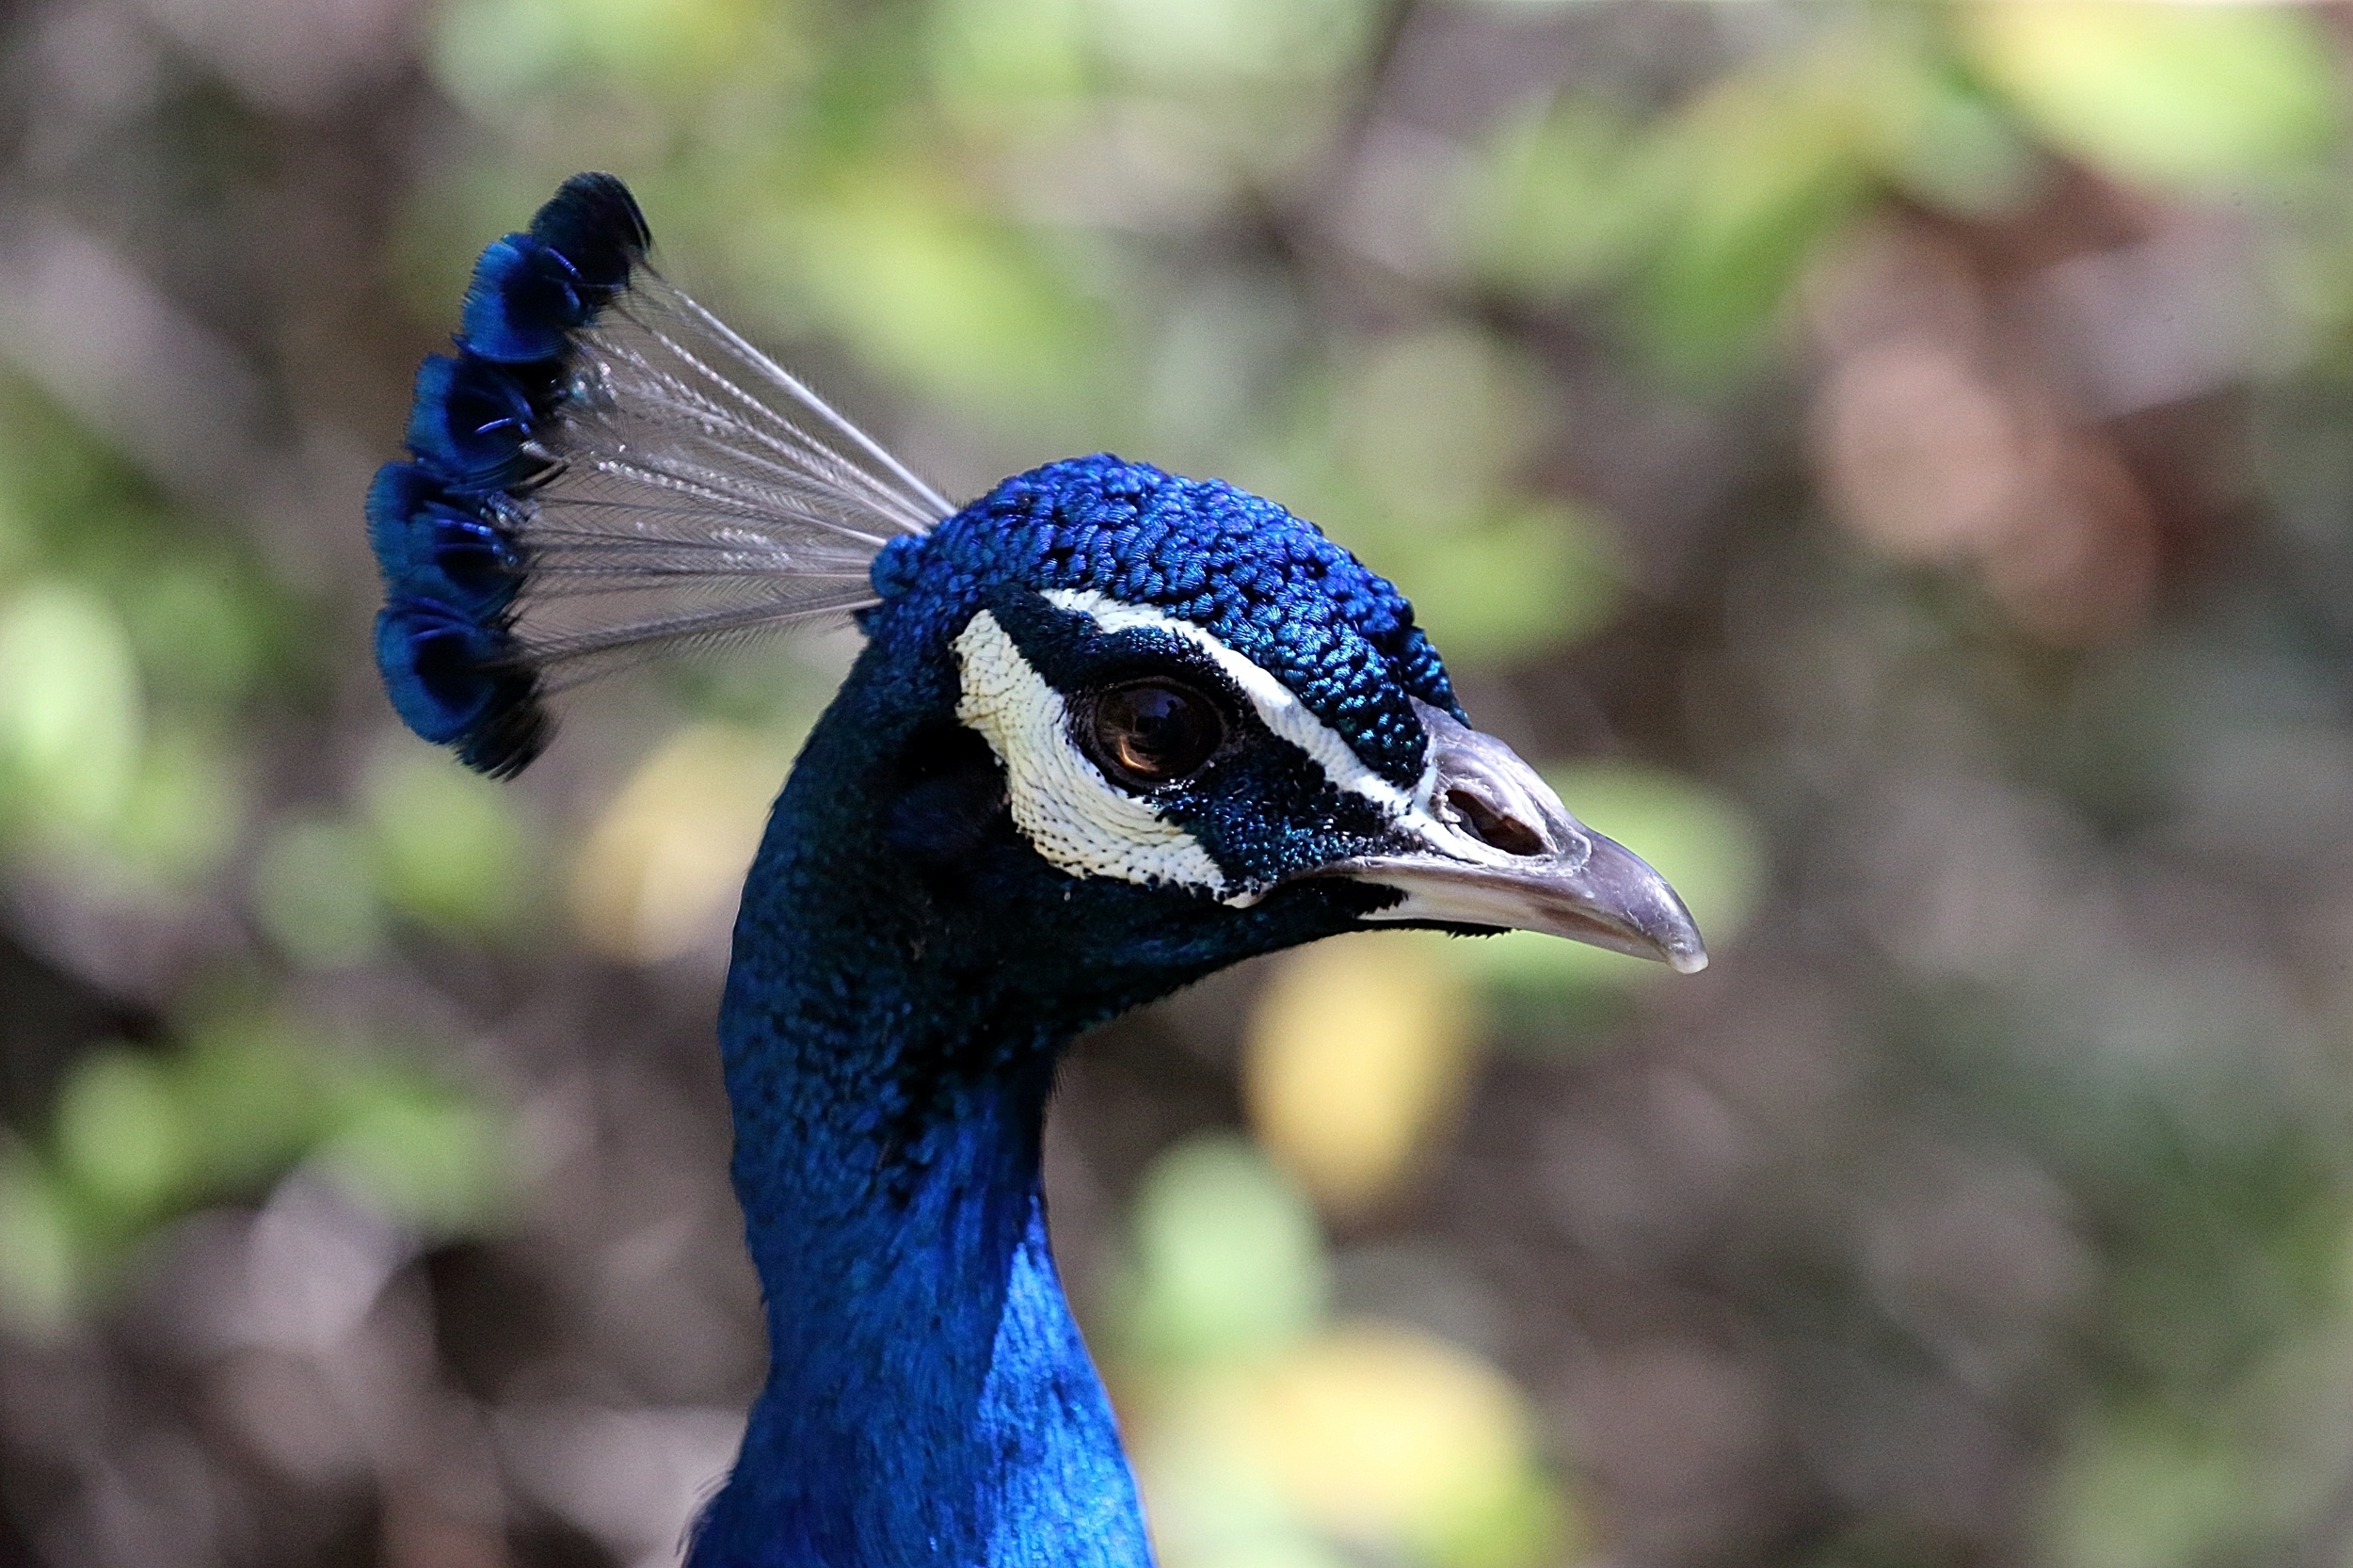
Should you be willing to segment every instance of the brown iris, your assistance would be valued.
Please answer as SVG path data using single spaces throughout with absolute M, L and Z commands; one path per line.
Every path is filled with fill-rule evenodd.
M 1098 693 L 1080 729 L 1081 744 L 1093 760 L 1114 781 L 1132 789 L 1148 789 L 1178 780 L 1198 770 L 1216 750 L 1224 736 L 1224 720 L 1216 704 L 1202 693 L 1175 682 L 1155 680 L 1133 682 Z

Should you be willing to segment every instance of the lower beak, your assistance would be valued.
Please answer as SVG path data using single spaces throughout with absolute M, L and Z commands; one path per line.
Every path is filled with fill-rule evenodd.
M 1708 963 L 1704 942 L 1686 906 L 1662 876 L 1627 849 L 1578 823 L 1534 770 L 1500 741 L 1463 725 L 1442 711 L 1417 703 L 1433 748 L 1435 777 L 1429 809 L 1402 825 L 1409 841 L 1395 850 L 1335 862 L 1308 874 L 1339 876 L 1400 890 L 1403 900 L 1366 918 L 1372 920 L 1537 931 L 1668 964 L 1682 973 L 1697 972 Z

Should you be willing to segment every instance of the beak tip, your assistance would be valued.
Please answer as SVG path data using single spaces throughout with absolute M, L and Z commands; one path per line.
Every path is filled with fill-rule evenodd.
M 1668 964 L 1679 974 L 1689 975 L 1701 972 L 1708 967 L 1709 957 L 1704 948 L 1695 944 L 1689 948 L 1671 950 L 1665 955 Z

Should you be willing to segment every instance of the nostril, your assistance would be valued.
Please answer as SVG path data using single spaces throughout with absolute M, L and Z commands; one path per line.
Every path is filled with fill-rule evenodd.
M 1539 829 L 1500 809 L 1469 791 L 1458 788 L 1448 791 L 1445 800 L 1462 827 L 1482 842 L 1508 855 L 1528 856 L 1547 854 L 1549 846 Z

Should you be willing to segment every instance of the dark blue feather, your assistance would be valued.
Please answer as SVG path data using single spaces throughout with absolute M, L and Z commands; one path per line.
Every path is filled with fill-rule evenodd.
M 394 707 L 421 737 L 438 744 L 456 743 L 479 722 L 496 696 L 494 668 L 504 650 L 500 632 L 458 609 L 426 599 L 403 597 L 389 603 L 377 617 L 376 638 L 379 666 Z
M 479 258 L 465 299 L 456 354 L 428 357 L 419 371 L 407 440 L 414 461 L 386 466 L 368 498 L 369 530 L 389 594 L 376 648 L 398 712 L 417 731 L 488 771 L 511 772 L 527 762 L 551 728 L 540 698 L 659 644 L 714 640 L 852 609 L 873 600 L 866 568 L 887 538 L 931 525 L 953 509 L 790 376 L 650 270 L 646 222 L 625 185 L 608 174 L 568 179 L 524 231 L 495 240 Z
M 612 174 L 591 171 L 570 176 L 532 218 L 530 236 L 567 259 L 594 308 L 599 308 L 629 284 L 651 248 L 650 232 L 640 208 L 625 184 Z
M 524 558 L 506 514 L 508 503 L 498 493 L 472 493 L 450 488 L 418 463 L 392 463 L 380 470 L 366 500 L 369 534 L 390 596 L 430 599 L 486 620 L 506 608 L 520 588 Z
M 533 218 L 529 233 L 510 233 L 487 248 L 478 262 L 463 309 L 460 333 L 467 348 L 484 359 L 503 362 L 560 360 L 568 353 L 570 334 L 588 325 L 626 287 L 646 258 L 651 239 L 640 209 L 622 183 L 609 174 L 584 173 L 568 179 Z
M 586 325 L 603 300 L 601 292 L 584 285 L 575 265 L 566 256 L 527 234 L 514 233 L 491 244 L 479 259 L 462 308 L 460 337 L 466 350 L 484 360 L 502 362 L 545 361 L 562 358 L 569 333 Z
M 511 642 L 503 627 L 483 621 L 462 610 L 429 599 L 404 597 L 392 600 L 377 616 L 375 638 L 377 664 L 392 704 L 413 731 L 431 743 L 456 745 L 467 764 L 497 777 L 519 772 L 543 749 L 550 726 L 536 701 L 533 676 L 511 662 Z
M 461 351 L 456 358 L 430 355 L 418 370 L 406 443 L 420 461 L 452 484 L 485 487 L 511 484 L 524 477 L 531 466 L 525 449 L 536 418 L 531 389 L 508 368 Z

